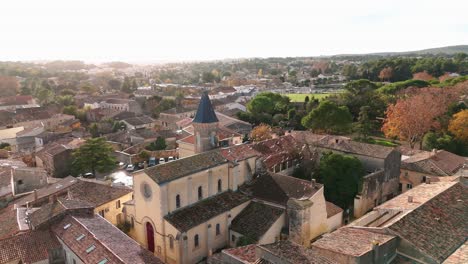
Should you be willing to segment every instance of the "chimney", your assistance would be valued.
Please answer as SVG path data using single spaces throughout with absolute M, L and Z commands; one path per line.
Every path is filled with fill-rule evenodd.
M 34 202 L 37 201 L 38 198 L 37 189 L 34 189 L 33 193 L 34 195 L 33 194 L 34 198 Z
M 411 196 L 408 196 L 408 203 L 412 203 L 413 201 L 413 196 L 409 195 Z
M 379 263 L 379 242 L 375 241 L 373 241 L 372 244 L 373 259 L 373 263 Z
M 213 249 L 209 249 L 208 253 L 208 257 L 211 257 L 213 255 L 212 250 Z
M 144 161 L 144 166 L 143 164 L 145 170 L 146 168 L 147 170 L 148 165 L 147 161 Z
M 311 181 L 312 187 L 315 187 L 316 183 L 316 179 L 312 179 Z
M 434 155 L 437 151 L 438 150 L 434 148 L 433 150 L 432 148 L 432 152 Z

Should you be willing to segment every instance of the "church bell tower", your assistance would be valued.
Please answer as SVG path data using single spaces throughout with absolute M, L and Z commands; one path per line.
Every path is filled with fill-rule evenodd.
M 219 122 L 212 105 L 207 92 L 203 92 L 196 114 L 192 122 L 194 128 L 195 144 L 195 153 L 199 153 L 207 151 L 216 148 L 218 145 L 217 130 L 218 132 L 218 124 Z

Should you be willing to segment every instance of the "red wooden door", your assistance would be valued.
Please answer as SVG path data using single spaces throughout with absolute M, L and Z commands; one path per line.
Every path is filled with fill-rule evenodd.
M 147 240 L 148 250 L 152 252 L 154 252 L 155 248 L 154 237 L 154 230 L 152 225 L 150 224 L 152 223 L 147 222 L 146 225 L 147 236 Z

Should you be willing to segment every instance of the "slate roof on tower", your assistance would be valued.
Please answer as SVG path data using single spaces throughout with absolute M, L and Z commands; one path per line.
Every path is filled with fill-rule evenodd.
M 208 95 L 206 92 L 203 92 L 196 114 L 193 120 L 193 122 L 198 123 L 213 123 L 218 122 L 218 119 L 215 113 L 212 105 Z

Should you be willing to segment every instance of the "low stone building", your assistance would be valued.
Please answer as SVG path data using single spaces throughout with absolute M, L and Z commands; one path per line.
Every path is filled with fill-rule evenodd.
M 401 166 L 400 183 L 400 188 L 401 192 L 404 192 L 423 183 L 429 182 L 432 180 L 438 180 L 437 177 L 460 176 L 466 163 L 468 166 L 468 159 L 444 150 L 434 150 L 430 152 L 423 151 L 410 156 L 403 157 Z
M 73 151 L 80 146 L 86 141 L 79 139 L 68 138 L 61 141 L 53 142 L 46 145 L 41 150 L 36 153 L 35 158 L 36 166 L 45 169 L 52 177 L 61 178 L 68 176 L 71 172 L 71 164 L 73 160 Z

